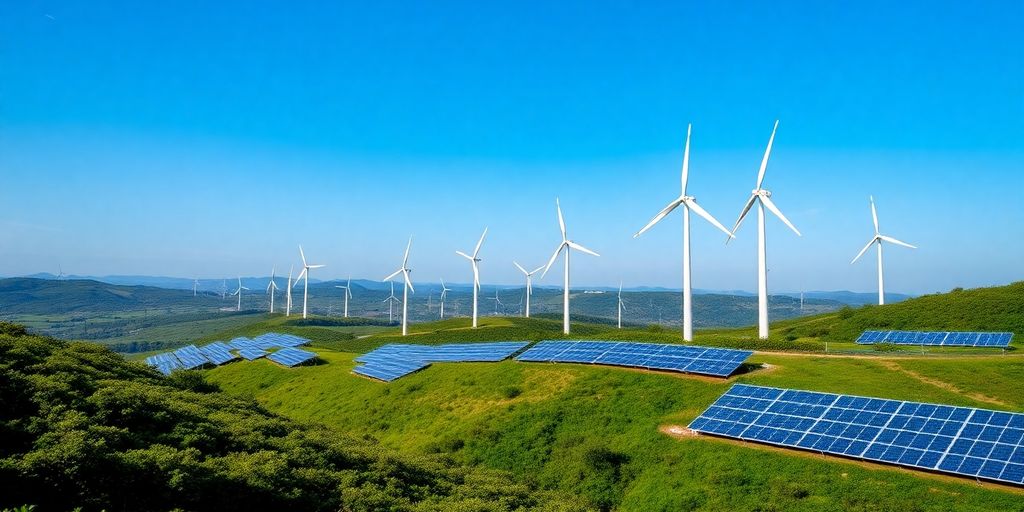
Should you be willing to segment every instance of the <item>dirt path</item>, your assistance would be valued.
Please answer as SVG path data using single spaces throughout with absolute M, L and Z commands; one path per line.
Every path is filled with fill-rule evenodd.
M 1011 405 L 996 398 L 978 393 L 967 392 L 950 383 L 922 375 L 918 373 L 900 366 L 896 361 L 890 360 L 878 360 L 877 362 L 887 369 L 901 373 L 921 382 L 980 402 L 1007 407 Z

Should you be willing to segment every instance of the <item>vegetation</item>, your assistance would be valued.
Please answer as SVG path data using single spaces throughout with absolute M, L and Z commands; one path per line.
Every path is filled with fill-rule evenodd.
M 99 345 L 65 342 L 32 336 L 19 327 L 0 322 L 0 508 L 32 503 L 46 510 L 99 509 L 138 510 L 340 510 L 506 510 L 540 507 L 564 509 L 580 508 L 560 495 L 511 481 L 507 473 L 479 468 L 468 468 L 440 455 L 402 454 L 376 444 L 370 436 L 357 438 L 320 426 L 301 423 L 278 416 L 249 400 L 224 394 L 197 372 L 180 372 L 166 379 L 145 366 L 133 363 Z

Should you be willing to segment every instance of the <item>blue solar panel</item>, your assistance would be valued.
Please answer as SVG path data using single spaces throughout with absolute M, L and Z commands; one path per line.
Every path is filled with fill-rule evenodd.
M 233 360 L 238 359 L 239 358 L 230 352 L 230 346 L 222 342 L 214 342 L 199 348 L 200 352 L 210 360 L 213 364 L 218 365 L 224 364 Z
M 187 345 L 189 346 L 181 347 L 173 352 L 185 369 L 193 369 L 201 367 L 211 362 L 195 345 Z
M 170 375 L 174 370 L 183 368 L 182 364 L 174 354 L 169 352 L 167 353 L 161 353 L 146 358 L 146 363 L 159 371 L 165 375 Z
M 901 345 L 956 346 L 983 347 L 991 347 L 1004 348 L 1008 346 L 1012 339 L 1013 333 L 993 332 L 949 332 L 945 331 L 929 332 L 907 331 L 869 331 L 863 332 L 856 341 L 857 344 L 891 343 Z
M 472 361 L 493 362 L 504 360 L 530 343 L 527 342 L 493 342 L 489 343 L 453 344 L 434 346 L 406 344 L 389 344 L 357 357 L 355 361 L 364 364 L 353 369 L 355 373 L 389 382 L 393 380 L 426 367 L 432 362 L 468 362 Z
M 266 356 L 268 352 L 264 350 L 256 348 L 243 348 L 238 351 L 239 355 L 243 358 L 250 361 Z
M 1024 485 L 1024 414 L 942 405 L 736 384 L 690 424 L 690 428 L 699 432 L 899 465 Z
M 317 357 L 315 353 L 291 347 L 286 347 L 266 356 L 269 359 L 285 366 L 291 367 L 311 360 Z
M 533 362 L 562 362 L 600 364 L 633 367 L 726 377 L 732 374 L 753 352 L 748 351 L 683 345 L 625 342 L 569 341 L 541 341 L 516 358 L 520 361 Z

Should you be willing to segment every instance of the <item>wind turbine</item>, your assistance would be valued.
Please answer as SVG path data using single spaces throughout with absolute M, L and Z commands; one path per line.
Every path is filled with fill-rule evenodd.
M 272 269 L 272 276 L 268 285 L 267 291 L 270 295 L 270 313 L 272 314 L 274 311 L 274 297 L 275 293 L 278 289 L 278 287 L 275 280 L 276 276 L 276 265 Z
M 599 254 L 567 238 L 565 224 L 558 198 L 556 198 L 556 206 L 562 241 L 556 249 L 544 270 L 541 277 L 542 279 L 554 263 L 560 252 L 564 251 L 564 286 L 563 309 L 563 332 L 568 335 L 570 331 L 570 317 L 569 313 L 570 291 L 570 251 L 574 249 L 595 256 L 599 256 Z
M 238 295 L 238 301 L 236 311 L 240 311 L 241 299 L 241 295 L 242 290 L 249 290 L 249 288 L 242 286 L 241 281 L 239 276 L 238 279 L 238 288 L 231 295 Z
M 408 307 L 408 294 L 410 290 L 414 292 L 413 286 L 409 275 L 411 270 L 408 266 L 409 253 L 411 246 L 412 237 L 410 237 L 407 246 L 401 267 L 383 280 L 388 280 L 402 273 L 404 280 L 402 306 L 403 304 L 402 329 L 402 335 L 406 336 L 408 332 L 408 317 L 407 313 Z
M 193 289 L 193 296 L 196 297 L 197 295 L 197 290 L 199 285 L 199 281 L 198 278 L 194 278 Z
M 393 321 L 393 312 L 392 307 L 394 302 L 402 302 L 394 294 L 394 290 L 393 281 L 389 281 L 391 287 L 391 291 L 390 296 L 386 298 L 383 302 L 387 302 L 389 305 L 389 326 Z
M 888 236 L 880 234 L 877 214 L 874 202 L 873 197 L 869 197 L 875 232 L 874 236 L 862 250 L 857 255 L 851 262 L 851 265 L 858 260 L 872 245 L 877 243 L 878 288 L 878 301 L 879 305 L 884 305 L 884 291 L 882 247 L 882 241 L 914 249 L 917 247 Z
M 622 327 L 622 313 L 625 308 L 624 303 L 622 299 L 622 282 L 620 282 L 617 299 L 617 304 L 618 322 L 617 326 L 620 330 Z
M 682 310 L 683 322 L 683 341 L 692 341 L 693 333 L 691 270 L 690 245 L 690 210 L 703 218 L 730 237 L 735 237 L 724 226 L 700 206 L 697 203 L 695 197 L 687 195 L 688 172 L 688 165 L 691 129 L 693 125 L 688 125 L 681 174 L 681 195 L 672 201 L 653 218 L 650 222 L 634 235 L 634 239 L 638 237 L 664 218 L 679 206 L 683 206 L 683 248 L 682 252 L 683 298 Z
M 469 260 L 472 266 L 473 274 L 473 304 L 472 327 L 475 328 L 478 326 L 478 292 L 480 288 L 479 269 L 478 264 L 481 260 L 478 256 L 478 254 L 488 230 L 486 226 L 471 256 L 461 251 L 454 251 L 459 255 Z
M 444 302 L 446 298 L 448 291 L 451 291 L 446 286 L 442 278 L 441 280 L 440 306 L 440 319 L 444 320 Z
M 345 286 L 334 286 L 340 289 L 344 289 L 344 318 L 348 318 L 348 300 L 352 297 L 351 290 L 351 279 L 350 275 Z
M 778 124 L 777 119 L 769 140 L 760 166 L 756 184 L 737 221 L 732 231 L 734 233 L 738 230 L 745 216 L 750 210 L 756 201 L 758 205 L 758 316 L 758 330 L 760 339 L 767 339 L 769 334 L 768 319 L 767 274 L 765 224 L 765 207 L 799 236 L 802 236 L 795 226 L 788 220 L 771 199 L 771 192 L 762 188 L 762 184 L 765 176 L 766 169 Z
M 289 273 L 286 289 L 286 316 L 290 316 L 290 312 L 292 305 L 292 290 L 293 284 L 292 277 L 294 266 L 293 268 L 293 264 L 290 268 Z
M 498 316 L 498 307 L 504 305 L 500 300 L 499 296 L 498 295 L 498 288 L 496 285 L 495 290 L 495 295 L 492 299 L 490 296 L 487 300 L 491 300 L 495 301 L 495 316 Z
M 307 318 L 308 283 L 309 279 L 309 271 L 312 269 L 324 267 L 326 265 L 321 264 L 313 265 L 309 265 L 306 260 L 301 245 L 299 247 L 300 254 L 303 264 L 303 268 L 298 276 L 295 284 L 296 284 L 305 277 L 304 285 L 303 308 L 303 319 Z
M 523 273 L 526 278 L 526 298 L 525 317 L 530 318 L 530 300 L 532 293 L 532 275 L 544 268 L 543 265 L 532 271 L 528 271 L 515 261 L 513 261 L 514 265 Z

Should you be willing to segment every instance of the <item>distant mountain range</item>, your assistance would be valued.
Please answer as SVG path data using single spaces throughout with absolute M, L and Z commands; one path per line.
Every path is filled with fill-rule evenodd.
M 66 280 L 90 280 L 110 284 L 126 286 L 147 286 L 177 290 L 193 290 L 194 280 L 187 278 L 134 275 L 84 276 L 69 275 L 62 278 Z M 877 302 L 877 292 L 856 292 L 839 290 L 837 291 L 808 291 L 803 293 L 805 299 L 818 299 L 838 302 L 849 305 L 871 304 Z M 198 290 L 219 294 L 223 292 L 232 293 L 237 287 L 237 278 L 198 279 Z M 270 280 L 270 276 L 256 277 L 241 277 L 242 285 L 255 292 L 267 289 Z M 743 290 L 726 290 L 694 289 L 694 294 L 707 295 L 729 295 L 741 297 L 753 297 L 757 294 Z M 362 279 L 352 279 L 353 285 L 372 291 L 390 291 L 390 285 L 385 282 Z M 623 292 L 681 292 L 680 288 L 645 286 L 623 288 Z M 886 293 L 886 303 L 900 302 L 914 296 L 898 293 Z M 330 280 L 326 281 L 313 278 L 309 280 L 312 287 L 328 284 L 332 286 L 343 284 L 343 280 Z M 500 285 L 484 284 L 484 288 L 504 290 L 520 289 L 523 285 Z M 471 285 L 467 283 L 445 283 L 452 290 L 466 291 L 471 290 Z M 428 290 L 440 290 L 440 283 L 422 283 L 414 282 L 414 286 Z M 56 280 L 57 276 L 50 273 L 38 273 L 24 277 L 47 280 Z M 617 291 L 617 287 L 599 286 L 586 288 L 587 290 L 612 292 Z M 800 292 L 781 292 L 772 295 L 800 298 Z M 558 286 L 534 285 L 535 289 L 562 289 Z M 278 276 L 278 287 L 284 288 L 287 276 Z

